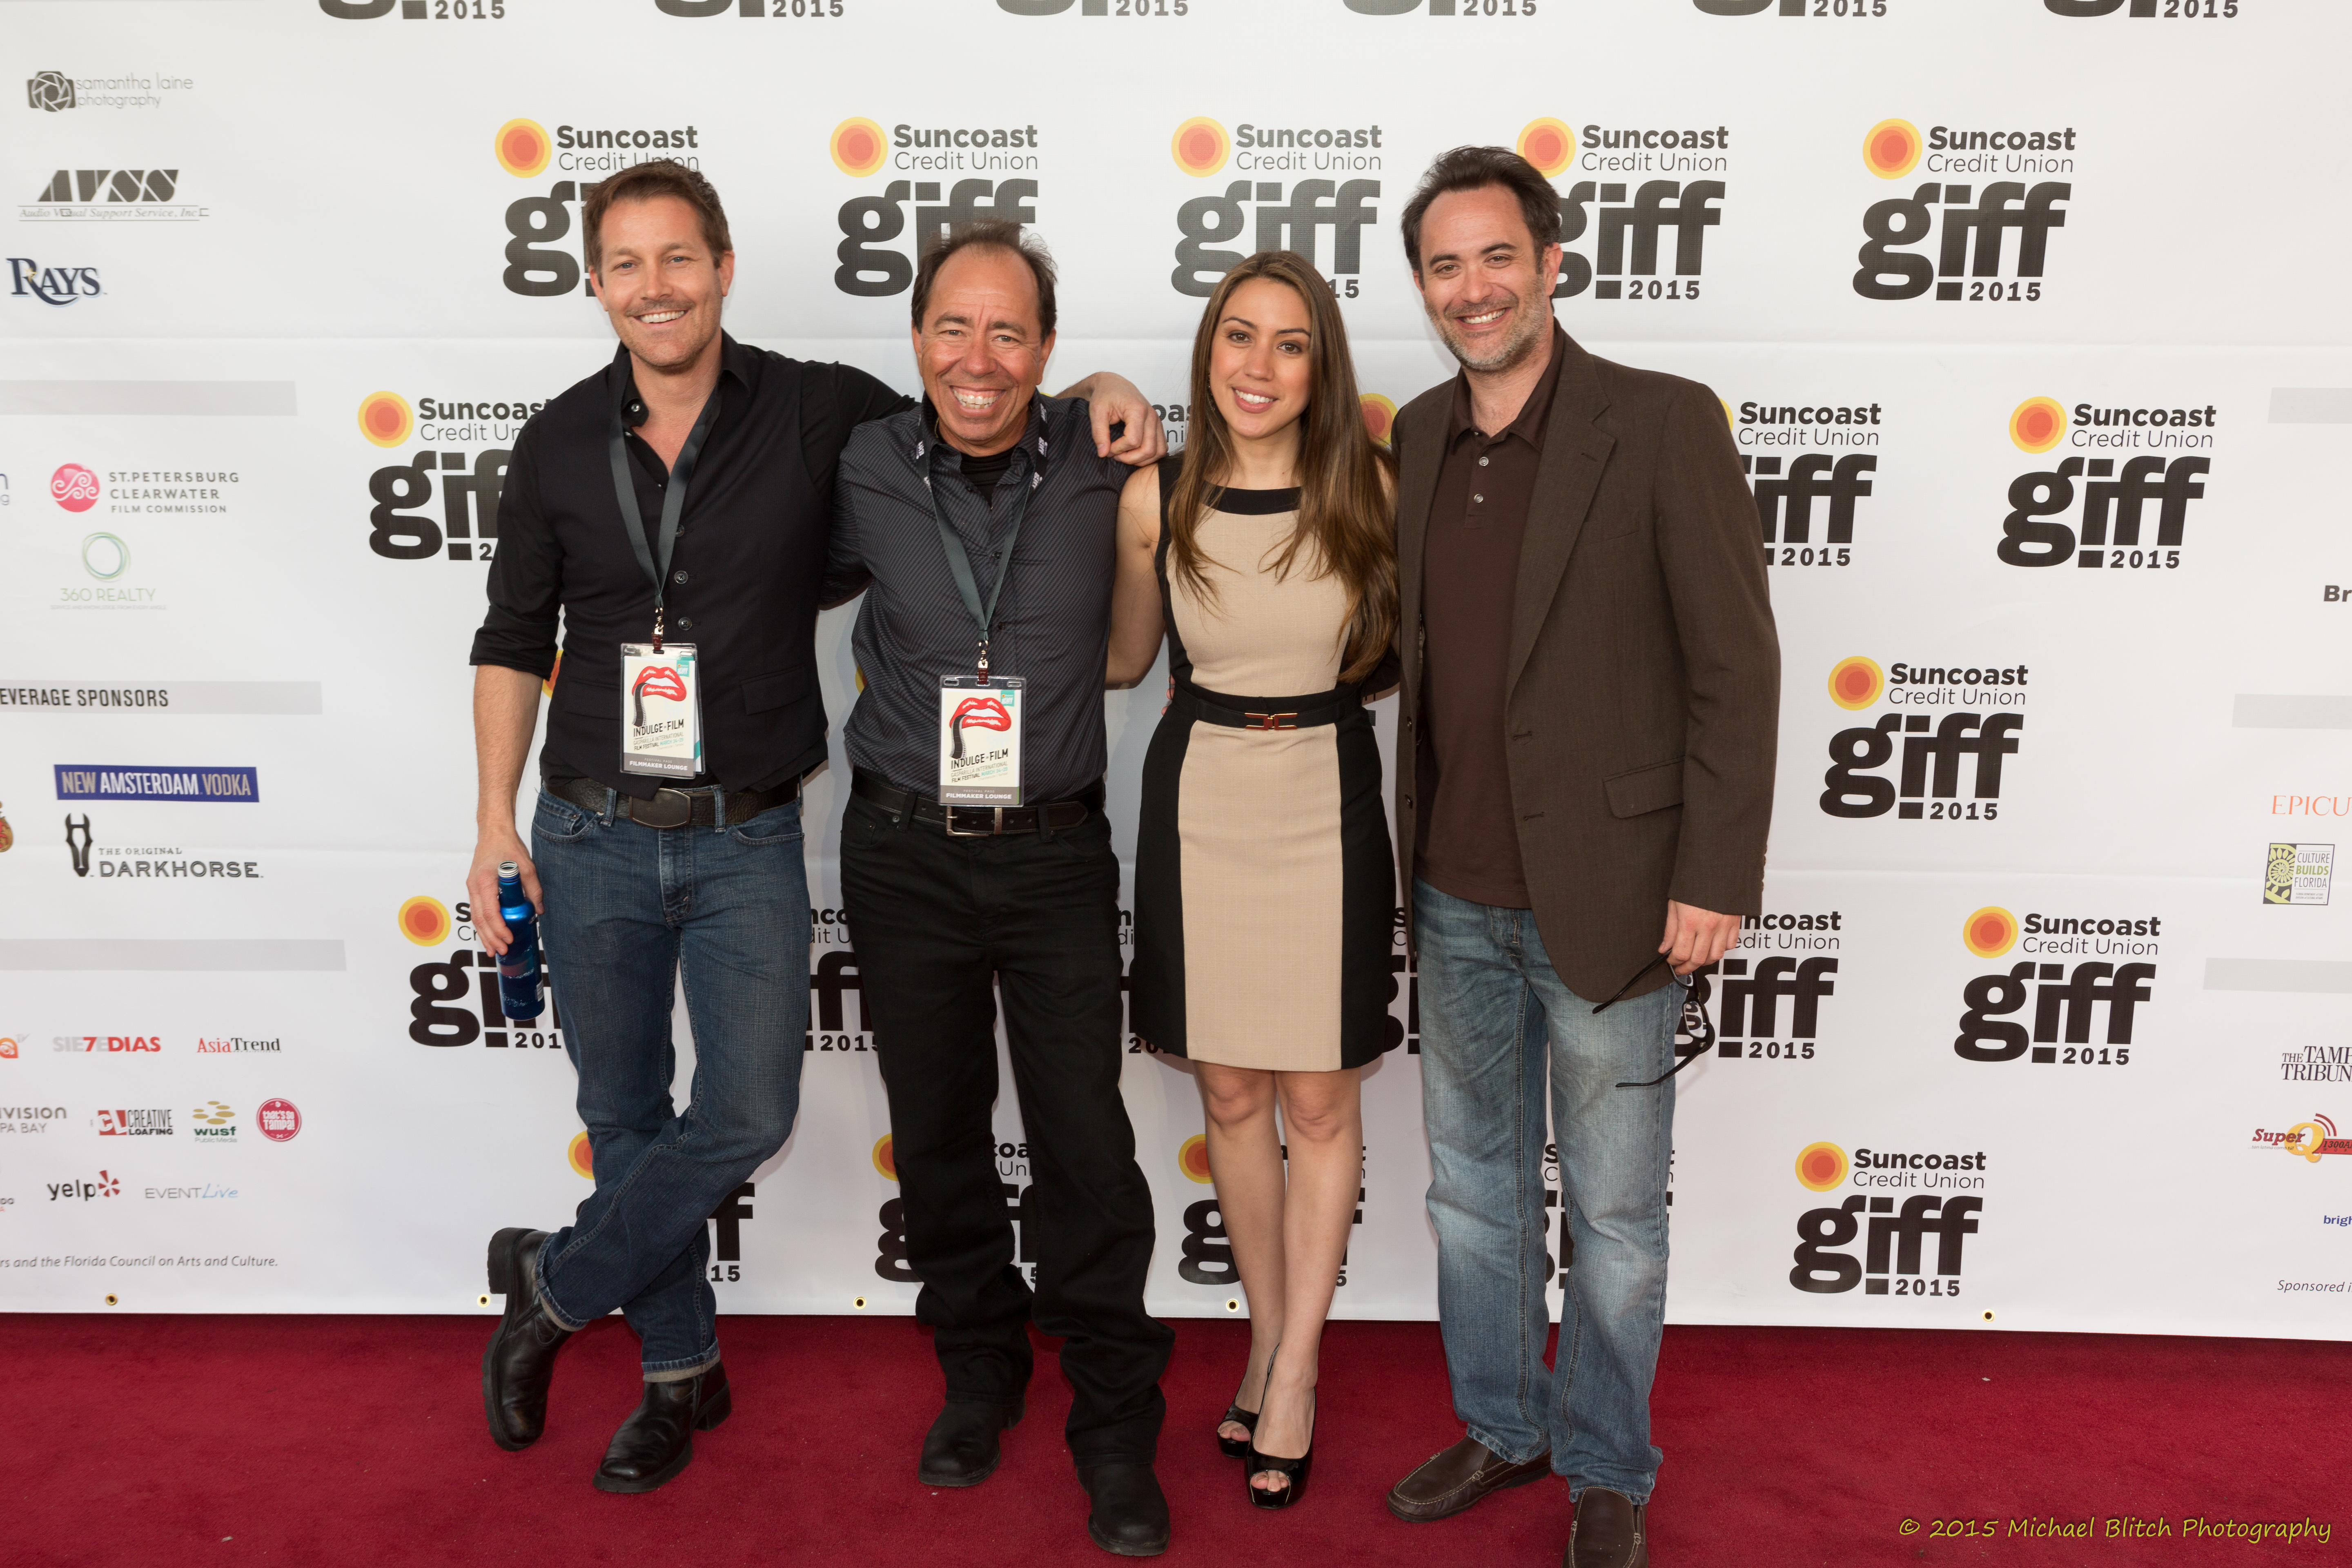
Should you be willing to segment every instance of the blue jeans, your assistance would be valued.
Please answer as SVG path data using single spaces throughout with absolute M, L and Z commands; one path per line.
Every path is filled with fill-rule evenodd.
M 543 895 L 542 940 L 567 1050 L 578 1072 L 577 1110 L 590 1136 L 596 1190 L 539 1252 L 540 1288 L 551 1316 L 573 1330 L 620 1308 L 641 1338 L 643 1372 L 649 1382 L 688 1378 L 717 1363 L 716 1300 L 708 1280 L 707 1218 L 789 1137 L 796 1113 L 808 1016 L 810 915 L 798 799 L 730 826 L 655 829 L 541 793 L 531 840 Z M 681 963 L 696 1058 L 688 1106 L 673 1108 L 672 1004 Z
M 1674 1066 L 1674 1032 L 1685 990 L 1675 984 L 1615 1004 L 1599 1016 L 1554 973 L 1530 911 L 1473 903 L 1414 882 L 1424 1110 L 1433 1171 L 1426 1203 L 1438 1240 L 1440 1319 L 1454 1405 L 1471 1436 L 1516 1464 L 1547 1453 L 1574 1493 L 1595 1484 L 1646 1502 L 1663 1454 L 1650 1443 L 1649 1396 L 1662 1331 L 1668 1257 L 1667 1194 L 1675 1085 L 1619 1089 L 1619 1081 L 1653 1079 Z M 1572 1244 L 1555 1370 L 1543 1361 L 1549 1325 L 1544 1173 L 1548 1068 L 1551 1121 L 1558 1145 L 1564 1227 Z

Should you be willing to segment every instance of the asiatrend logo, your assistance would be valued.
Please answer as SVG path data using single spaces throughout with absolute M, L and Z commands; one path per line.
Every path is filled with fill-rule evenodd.
M 1827 684 L 1829 695 L 1837 705 L 1848 710 L 1859 710 L 1875 704 L 1882 693 L 1885 683 L 1883 669 L 1873 660 L 1864 656 L 1853 656 L 1839 661 L 1831 670 Z
M 1548 178 L 1556 177 L 1570 165 L 1575 156 L 1576 142 L 1573 131 L 1559 120 L 1547 117 L 1531 121 L 1521 130 L 1515 148 L 1522 157 Z
M 895 1183 L 898 1180 L 896 1171 L 892 1134 L 886 1133 L 873 1145 L 871 1155 L 874 1167 L 882 1176 Z
M 413 943 L 425 947 L 436 946 L 446 940 L 452 928 L 450 913 L 445 905 L 430 896 L 420 895 L 405 900 L 399 908 L 397 921 L 401 933 Z
M 1796 1177 L 1803 1186 L 1813 1192 L 1826 1192 L 1839 1185 L 1845 1180 L 1849 1168 L 1849 1156 L 1841 1147 L 1832 1142 L 1818 1142 L 1807 1145 L 1797 1156 L 1794 1167 Z
M 1989 906 L 1974 910 L 1964 921 L 1962 935 L 1964 943 L 1970 952 L 1980 958 L 1992 959 L 2007 954 L 2019 937 L 2019 924 L 2013 914 L 2003 907 Z
M 1382 446 L 1390 445 L 1397 408 L 1392 400 L 1380 394 L 1361 394 L 1360 403 L 1367 431 L 1372 440 Z
M 376 391 L 362 399 L 358 411 L 359 426 L 364 437 L 380 447 L 393 447 L 404 444 L 413 430 L 413 412 L 405 399 L 390 391 Z
M 881 125 L 868 118 L 854 117 L 837 123 L 829 139 L 829 153 L 833 162 L 845 174 L 859 178 L 870 177 L 881 167 L 887 154 L 887 138 Z
M 1216 174 L 1224 167 L 1230 154 L 1230 138 L 1223 125 L 1209 117 L 1192 117 L 1180 124 L 1171 137 L 1171 149 L 1174 163 L 1188 174 L 1202 177 Z
M 551 141 L 542 125 L 525 117 L 508 121 L 499 128 L 494 139 L 494 153 L 500 166 L 510 174 L 525 178 L 537 175 L 546 168 L 551 154 Z
M 2028 398 L 2016 406 L 2009 419 L 2008 431 L 2011 439 L 2020 449 L 2032 454 L 2044 453 L 2055 447 L 2064 436 L 2067 419 L 2063 406 L 2045 395 Z
M 1181 1144 L 1177 1152 L 1177 1163 L 1181 1172 L 1193 1183 L 1207 1184 L 1213 1180 L 1204 1134 L 1194 1134 Z
M 585 1179 L 593 1180 L 593 1151 L 589 1135 L 584 1130 L 574 1135 L 568 1145 L 567 1153 L 568 1163 L 574 1173 Z
M 1875 123 L 1865 135 L 1863 146 L 1864 162 L 1871 173 L 1883 179 L 1895 180 L 1910 173 L 1919 161 L 1925 145 L 1917 126 L 1901 118 L 1889 118 Z

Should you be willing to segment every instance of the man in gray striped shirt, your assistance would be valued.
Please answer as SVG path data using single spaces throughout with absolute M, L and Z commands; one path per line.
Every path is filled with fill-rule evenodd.
M 1016 225 L 970 226 L 928 251 L 912 289 L 913 342 L 927 395 L 923 406 L 859 426 L 839 463 L 826 601 L 865 591 L 853 641 L 866 686 L 845 728 L 854 775 L 841 837 L 843 892 L 890 1111 L 908 1265 L 923 1282 L 916 1315 L 934 1329 L 946 1400 L 922 1447 L 919 1477 L 928 1486 L 978 1485 L 997 1467 L 1001 1432 L 1021 1420 L 1031 1367 L 1028 1323 L 1064 1340 L 1060 1363 L 1074 1389 L 1066 1441 L 1092 1501 L 1089 1536 L 1119 1555 L 1157 1554 L 1169 1542 L 1168 1508 L 1152 1469 L 1165 1405 L 1158 1384 L 1173 1337 L 1142 1306 L 1155 1226 L 1119 1086 L 1122 1037 L 1117 864 L 1102 807 L 1106 742 L 1103 705 L 1117 505 L 1129 467 L 1095 446 L 1084 401 L 1038 396 L 1055 329 L 1053 264 Z M 993 747 L 1018 719 L 1018 805 L 942 805 L 940 779 L 962 744 L 943 717 L 942 678 L 980 676 L 1005 694 L 973 721 Z M 991 1121 L 998 1091 L 992 985 L 1000 990 L 1034 1184 L 1021 1197 L 1020 1267 Z M 961 707 L 989 707 L 978 687 Z

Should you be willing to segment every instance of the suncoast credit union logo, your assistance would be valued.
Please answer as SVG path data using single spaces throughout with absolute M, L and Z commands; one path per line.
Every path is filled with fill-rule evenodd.
M 487 563 L 494 558 L 498 541 L 498 508 L 513 447 L 508 445 L 486 445 L 469 453 L 465 448 L 419 451 L 408 461 L 378 468 L 369 475 L 368 549 L 382 559 L 403 562 L 441 558 L 453 562 Z M 431 426 L 432 438 L 464 441 L 472 433 L 515 427 L 541 405 L 519 403 L 444 404 L 426 398 L 419 406 L 428 416 L 466 414 L 457 423 Z M 373 415 L 366 405 L 392 395 L 378 394 L 362 403 L 362 433 L 379 447 L 390 444 L 371 432 L 369 421 L 391 419 L 381 402 Z M 437 518 L 427 512 L 437 487 L 441 505 Z
M 457 944 L 442 958 L 413 965 L 408 977 L 413 998 L 409 1009 L 408 1036 L 418 1046 L 458 1048 L 478 1043 L 488 1048 L 562 1051 L 560 1015 L 552 994 L 539 1019 L 525 1021 L 509 1020 L 502 1011 L 497 958 L 476 945 L 468 904 L 461 900 L 451 906 L 425 894 L 404 900 L 397 908 L 394 922 L 403 936 L 416 946 L 433 948 L 454 939 Z M 542 956 L 543 972 L 552 972 Z
M 517 118 L 503 121 L 491 135 L 491 158 L 502 171 L 517 178 L 537 178 L 551 163 L 562 174 L 606 174 L 656 159 L 669 159 L 699 170 L 700 133 L 698 125 L 647 126 L 609 122 L 579 126 L 559 122 L 551 133 L 535 119 Z M 541 298 L 593 292 L 585 279 L 584 252 L 573 238 L 574 205 L 585 202 L 598 182 L 563 178 L 551 183 L 546 194 L 512 200 L 505 208 L 504 288 L 520 296 Z
M 407 401 L 397 394 L 388 391 L 377 391 L 362 399 L 358 410 L 358 424 L 364 439 L 380 447 L 391 448 L 406 443 L 414 426 L 413 412 Z
M 2030 666 L 1895 661 L 1886 667 L 1859 654 L 1832 666 L 1826 692 L 1836 709 L 1859 713 L 1884 700 L 1895 710 L 1870 723 L 1837 731 L 1830 738 L 1820 807 L 1829 816 L 1851 819 L 1880 817 L 1894 810 L 1898 820 L 1990 822 L 1999 818 L 2005 759 L 2019 752 L 2025 715 L 2016 710 L 2026 704 Z M 1969 794 L 1959 794 L 1965 771 Z M 1878 771 L 1895 765 L 1894 778 Z M 1918 710 L 1947 710 L 1938 717 Z
M 2092 18 L 2123 14 L 2134 18 L 2233 19 L 2240 14 L 2240 0 L 2044 0 L 2046 10 L 2056 16 L 2072 18 Z
M 1678 1059 L 1706 1052 L 1723 1059 L 1796 1063 L 1814 1061 L 1820 1054 L 1823 1002 L 1835 995 L 1843 941 L 1852 933 L 1843 910 L 1769 910 L 1742 917 L 1740 937 L 1721 961 L 1694 973 L 1677 1026 L 1675 1050 Z
M 1836 568 L 1852 564 L 1857 506 L 1874 493 L 1879 447 L 1885 421 L 1885 405 L 1878 402 L 1831 405 L 1744 399 L 1730 421 L 1755 497 L 1766 566 Z M 1785 453 L 1769 452 L 1775 447 L 1823 448 Z
M 1804 1211 L 1795 1222 L 1799 1240 L 1787 1278 L 1791 1287 L 1809 1295 L 1842 1294 L 1864 1284 L 1865 1295 L 1950 1298 L 1960 1296 L 1966 1237 L 1979 1234 L 1989 1156 L 1982 1150 L 1887 1150 L 1858 1146 L 1850 1156 L 1837 1142 L 1819 1142 L 1801 1148 L 1793 1165 L 1796 1181 L 1807 1192 L 1824 1194 L 1847 1185 L 1862 1189 L 1834 1205 Z M 1864 1257 L 1843 1250 L 1862 1240 Z M 1908 1191 L 1898 1207 L 1894 1193 Z
M 1188 196 L 1178 204 L 1171 288 L 1188 298 L 1208 298 L 1223 276 L 1251 253 L 1288 248 L 1325 273 L 1340 298 L 1357 298 L 1361 293 L 1362 231 L 1379 221 L 1380 180 L 1373 178 L 1264 178 L 1267 174 L 1375 174 L 1383 169 L 1384 130 L 1379 123 L 1281 113 L 1278 106 L 1267 106 L 1276 117 L 1237 121 L 1230 132 L 1220 120 L 1197 116 L 1180 122 L 1171 138 L 1171 154 L 1180 173 L 1193 179 L 1229 172 L 1253 177 L 1228 181 L 1220 191 Z M 1328 251 L 1321 241 L 1325 230 L 1331 236 Z
M 1910 300 L 1933 292 L 1938 301 L 2031 302 L 2041 300 L 2052 232 L 2066 226 L 2072 180 L 1999 178 L 2000 174 L 2042 176 L 2074 173 L 2078 133 L 2074 126 L 1985 129 L 1932 124 L 1924 134 L 1909 119 L 1887 118 L 1872 124 L 1862 138 L 1862 164 L 1869 175 L 1885 182 L 1920 174 L 1980 176 L 1959 184 L 1937 179 L 1917 184 L 1909 195 L 1880 198 L 1867 206 L 1861 220 L 1864 237 L 1852 285 L 1857 296 L 1874 300 Z M 1932 258 L 1925 247 L 1940 238 Z
M 1205 1134 L 1194 1134 L 1184 1141 L 1177 1150 L 1176 1163 L 1181 1173 L 1195 1184 L 1207 1184 L 1213 1181 Z
M 1540 118 L 1523 125 L 1515 142 L 1528 161 L 1554 179 L 1565 173 L 1601 177 L 1576 179 L 1560 201 L 1562 260 L 1554 299 L 1590 295 L 1594 300 L 1683 301 L 1701 298 L 1706 230 L 1722 225 L 1726 182 L 1685 176 L 1728 172 L 1729 127 L 1662 124 L 1640 115 L 1570 128 L 1560 119 Z M 1624 175 L 1651 175 L 1635 183 Z
M 493 152 L 497 162 L 509 174 L 527 178 L 543 172 L 552 154 L 552 142 L 542 125 L 528 118 L 515 118 L 501 124 L 493 137 Z
M 1888 0 L 1693 0 L 1697 10 L 1707 15 L 1726 16 L 1747 16 L 1775 10 L 1779 16 L 1863 19 L 1887 16 Z
M 1976 960 L 1998 960 L 2017 950 L 2025 956 L 2000 972 L 1977 974 L 1964 983 L 1954 1053 L 1964 1061 L 1996 1064 L 2027 1058 L 2039 1065 L 2128 1066 L 2144 1005 L 2154 1001 L 2162 916 L 2127 912 L 2052 914 L 2029 910 L 2021 918 L 2002 906 L 1983 906 L 1967 914 L 1960 922 L 1961 945 Z
M 2078 401 L 2070 407 L 2044 395 L 2019 402 L 2007 416 L 2007 437 L 2020 451 L 2037 456 L 2064 446 L 2076 449 L 2119 451 L 2128 456 L 2069 456 L 2050 468 L 2021 472 L 2010 482 L 1996 556 L 2003 564 L 2030 568 L 2061 565 L 2071 559 L 2078 568 L 2170 571 L 2180 567 L 2191 503 L 2204 499 L 2212 460 L 2202 455 L 2214 447 L 2219 408 L 2212 403 Z
M 859 180 L 882 172 L 958 178 L 892 178 L 879 193 L 851 197 L 838 208 L 835 289 L 856 298 L 882 298 L 904 292 L 911 284 L 920 249 L 935 237 L 985 219 L 1034 226 L 1040 181 L 1031 176 L 1041 169 L 1041 133 L 1034 122 L 1001 121 L 944 124 L 928 121 L 895 121 L 885 134 L 879 122 L 863 116 L 839 121 L 828 137 L 827 158 L 840 173 Z
M 508 0 L 320 0 L 320 8 L 327 16 L 337 19 L 370 20 L 395 15 L 404 20 L 503 20 L 507 13 Z
M 1360 403 L 1367 431 L 1375 443 L 1384 447 L 1390 446 L 1398 407 L 1391 398 L 1377 393 L 1360 393 Z

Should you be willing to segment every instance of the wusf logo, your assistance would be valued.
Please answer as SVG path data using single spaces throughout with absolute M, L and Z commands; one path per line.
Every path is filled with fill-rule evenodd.
M 1997 1064 L 2024 1058 L 2043 1065 L 2127 1065 L 2140 1004 L 2150 1002 L 2157 964 L 2139 962 L 2113 963 L 2095 956 L 2071 963 L 2028 958 L 2001 972 L 1979 975 L 1966 983 L 1954 1051 L 1963 1060 Z M 2021 942 L 2028 953 L 2060 956 L 2156 954 L 2160 935 L 2160 917 L 2056 917 L 2030 912 L 2021 922 L 2005 908 L 1987 907 L 1972 911 L 1963 922 L 1962 940 L 1969 953 L 1987 960 L 2004 956 Z
M 894 179 L 878 195 L 853 197 L 839 207 L 836 288 L 846 295 L 873 298 L 901 294 L 911 285 L 920 248 L 933 237 L 986 219 L 1034 226 L 1039 183 L 1034 179 L 961 178 L 953 181 Z M 839 122 L 829 138 L 828 153 L 838 170 L 857 179 L 871 176 L 897 153 L 894 167 L 915 171 L 1036 169 L 1037 132 L 1035 126 L 918 126 L 902 122 L 887 134 L 872 119 L 854 118 Z M 906 208 L 915 203 L 911 235 Z
M 1329 271 L 1337 292 L 1350 299 L 1360 294 L 1362 230 L 1379 220 L 1380 180 L 1310 178 L 1294 181 L 1234 180 L 1219 194 L 1200 195 L 1181 203 L 1175 218 L 1179 233 L 1170 285 L 1181 295 L 1207 299 L 1225 274 L 1245 258 L 1244 250 L 1223 247 L 1248 234 L 1251 252 L 1290 248 L 1322 268 L 1321 233 L 1330 230 Z M 1376 144 L 1377 128 L 1291 127 L 1266 129 L 1246 124 L 1240 129 L 1249 137 L 1241 164 L 1244 168 L 1380 166 L 1377 156 L 1345 150 Z M 1171 158 L 1186 174 L 1204 178 L 1223 170 L 1234 150 L 1232 139 L 1219 121 L 1197 116 L 1180 124 L 1171 141 Z
M 1843 1293 L 1864 1282 L 1867 1295 L 1958 1297 L 1967 1236 L 1978 1234 L 1981 1197 L 1915 1193 L 1902 1200 L 1899 1212 L 1894 1196 L 1850 1195 L 1836 1206 L 1811 1209 L 1799 1216 L 1790 1285 L 1813 1295 Z M 1808 1190 L 1823 1194 L 1845 1183 L 1895 1187 L 1983 1186 L 1982 1176 L 1959 1173 L 1984 1170 L 1984 1154 L 1889 1153 L 1859 1148 L 1852 1159 L 1835 1143 L 1815 1142 L 1801 1152 L 1794 1165 L 1798 1181 Z M 1927 1239 L 1934 1237 L 1933 1272 L 1927 1272 Z M 1862 1258 L 1843 1250 L 1859 1240 L 1864 1245 Z
M 1570 298 L 1591 290 L 1594 300 L 1675 300 L 1699 298 L 1706 231 L 1722 223 L 1723 180 L 1657 179 L 1640 182 L 1579 180 L 1560 200 L 1562 262 L 1553 298 Z M 1612 128 L 1589 123 L 1582 131 L 1583 160 L 1578 161 L 1579 137 L 1557 119 L 1538 119 L 1524 127 L 1517 141 L 1518 153 L 1549 179 L 1571 166 L 1604 173 L 1685 173 L 1719 171 L 1727 164 L 1728 128 Z M 1671 276 L 1660 278 L 1661 235 L 1671 237 Z M 1590 254 L 1570 248 L 1590 235 Z
M 2065 226 L 2072 184 L 2063 181 L 1992 180 L 1985 184 L 1929 182 L 1918 184 L 1908 197 L 1890 197 L 1868 206 L 1862 220 L 1865 237 L 1852 287 L 1863 298 L 1885 300 L 1914 299 L 1933 289 L 1938 301 L 2039 301 L 2052 230 Z M 1909 121 L 1890 118 L 1871 127 L 1863 142 L 1864 163 L 1872 174 L 1887 181 L 1906 177 L 1925 159 L 1930 173 L 2071 173 L 2076 135 L 2074 129 L 1976 131 L 1933 126 L 1925 137 Z M 1926 246 L 1937 239 L 1934 258 L 1910 247 Z
M 1989 821 L 1998 818 L 2004 758 L 2018 753 L 2023 714 L 1962 710 L 1934 718 L 1926 713 L 1888 713 L 1872 724 L 1839 731 L 1831 737 L 1821 808 L 1827 816 L 1848 818 L 1877 817 L 1895 808 L 1900 820 Z M 1853 712 L 1874 706 L 1884 695 L 1898 705 L 1919 707 L 2022 705 L 2028 667 L 1892 665 L 1892 679 L 1871 658 L 1853 655 L 1832 668 L 1828 693 L 1839 708 Z M 1899 737 L 1902 755 L 1895 779 L 1875 772 L 1894 762 Z M 1962 772 L 1969 771 L 1969 798 L 1958 796 Z
M 2005 564 L 2031 568 L 2058 565 L 2072 558 L 2080 568 L 2178 569 L 2190 501 L 2202 500 L 2210 460 L 2201 456 L 2168 457 L 2143 453 L 2123 458 L 2069 457 L 2052 468 L 2024 472 L 2011 480 L 1997 556 Z M 2073 407 L 2073 445 L 2096 447 L 2210 447 L 2219 414 L 2213 407 L 2106 407 L 2081 402 Z M 2009 438 L 2022 451 L 2039 455 L 2056 447 L 2069 436 L 2069 411 L 2050 397 L 2032 397 L 2018 405 L 2008 419 Z

